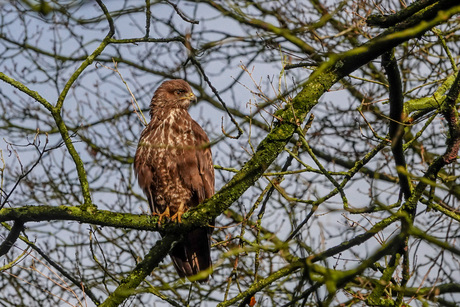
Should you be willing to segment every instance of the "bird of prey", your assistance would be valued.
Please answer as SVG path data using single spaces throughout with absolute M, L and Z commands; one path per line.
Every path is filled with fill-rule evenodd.
M 134 168 L 140 186 L 146 195 L 152 214 L 159 215 L 161 221 L 164 216 L 180 223 L 181 217 L 188 209 L 196 206 L 214 194 L 214 172 L 211 151 L 207 135 L 197 122 L 193 120 L 188 112 L 188 108 L 192 102 L 196 102 L 196 98 L 189 84 L 185 80 L 176 79 L 163 82 L 153 95 L 150 106 L 150 114 L 151 120 L 141 134 L 134 161 Z M 192 276 L 211 267 L 210 247 L 211 227 L 202 227 L 193 230 L 185 235 L 184 240 L 173 248 L 170 253 L 174 266 L 181 278 Z M 200 282 L 209 280 L 207 276 L 201 278 Z

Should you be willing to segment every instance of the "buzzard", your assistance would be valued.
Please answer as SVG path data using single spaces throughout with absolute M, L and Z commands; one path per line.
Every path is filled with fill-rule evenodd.
M 214 194 L 214 171 L 208 137 L 202 128 L 193 120 L 188 112 L 188 107 L 192 102 L 196 102 L 196 98 L 190 86 L 186 81 L 178 79 L 163 82 L 155 92 L 150 105 L 150 122 L 142 132 L 135 156 L 134 168 L 140 186 L 146 195 L 152 214 L 159 215 L 161 221 L 165 217 L 181 222 L 181 217 L 188 209 L 196 206 Z M 181 243 L 174 246 L 170 253 L 174 266 L 181 278 L 192 276 L 211 267 L 210 248 L 211 227 L 203 227 L 190 231 Z M 199 281 L 208 281 L 207 276 Z

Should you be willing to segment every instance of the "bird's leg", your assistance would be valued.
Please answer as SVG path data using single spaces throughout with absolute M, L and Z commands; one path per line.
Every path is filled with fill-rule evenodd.
M 171 218 L 172 222 L 173 221 L 177 218 L 177 220 L 180 224 L 181 222 L 181 217 L 185 212 L 184 208 L 184 204 L 182 203 L 181 203 L 177 211 Z
M 166 209 L 161 213 L 156 215 L 160 216 L 159 217 L 158 224 L 160 224 L 163 218 L 164 217 L 169 218 L 170 216 L 169 206 L 166 206 Z

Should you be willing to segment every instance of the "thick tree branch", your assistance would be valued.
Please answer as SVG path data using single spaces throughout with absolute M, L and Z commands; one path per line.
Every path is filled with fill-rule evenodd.
M 391 147 L 395 162 L 402 194 L 403 194 L 405 199 L 410 198 L 411 188 L 409 178 L 407 174 L 407 170 L 403 147 L 404 131 L 404 127 L 403 123 L 406 115 L 403 112 L 403 103 L 404 105 L 401 79 L 399 69 L 394 54 L 394 50 L 383 53 L 382 60 L 382 65 L 384 68 L 388 77 L 389 87 L 390 115 L 389 134 L 391 141 Z
M 409 17 L 423 9 L 424 9 L 430 5 L 434 4 L 438 0 L 419 0 L 409 5 L 406 9 L 391 15 L 371 15 L 366 19 L 367 24 L 380 27 L 387 28 L 395 25 L 400 22 L 405 21 Z
M 457 73 L 457 75 L 448 93 L 447 93 L 445 102 L 442 111 L 444 116 L 447 122 L 449 130 L 449 135 L 447 141 L 448 147 L 443 157 L 446 164 L 454 162 L 457 158 L 460 146 L 460 127 L 458 111 L 456 106 L 459 100 L 460 94 L 460 73 Z
M 144 258 L 128 276 L 122 280 L 120 285 L 109 296 L 100 306 L 103 307 L 112 307 L 119 306 L 128 297 L 134 294 L 137 287 L 153 270 L 164 258 L 167 253 L 171 250 L 173 243 L 179 241 L 177 235 L 169 234 L 161 240 L 157 241 L 155 245 L 150 250 L 148 254 Z
M 0 244 L 0 257 L 1 257 L 7 253 L 11 248 L 15 242 L 18 238 L 21 232 L 24 228 L 24 223 L 21 221 L 15 221 L 12 228 L 11 228 L 9 233 L 5 240 Z
M 158 225 L 158 217 L 146 215 L 137 215 L 126 213 L 117 213 L 105 210 L 91 209 L 93 210 L 85 210 L 79 206 L 26 206 L 17 208 L 4 208 L 0 210 L 0 222 L 19 220 L 24 223 L 31 222 L 38 222 L 56 220 L 62 220 L 75 221 L 102 226 L 106 226 L 137 229 L 142 230 L 158 231 L 160 228 Z M 175 223 L 169 223 L 174 227 Z M 167 228 L 166 225 L 162 226 Z

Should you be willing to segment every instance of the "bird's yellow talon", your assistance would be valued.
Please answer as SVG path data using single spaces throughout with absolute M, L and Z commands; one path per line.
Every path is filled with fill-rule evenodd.
M 162 212 L 164 213 L 159 214 L 157 213 L 153 215 L 158 215 L 159 217 L 158 224 L 160 224 L 163 218 L 163 217 L 170 218 L 170 214 L 169 207 L 165 207 L 167 208 Z
M 173 221 L 177 219 L 177 222 L 180 223 L 181 223 L 181 216 L 186 212 L 182 211 L 178 211 L 178 212 L 174 214 L 171 218 L 172 222 Z

